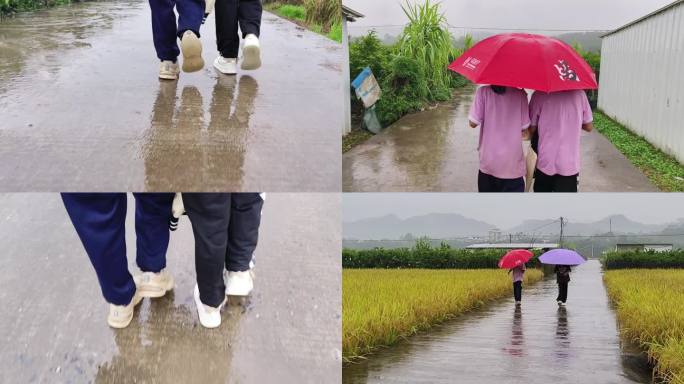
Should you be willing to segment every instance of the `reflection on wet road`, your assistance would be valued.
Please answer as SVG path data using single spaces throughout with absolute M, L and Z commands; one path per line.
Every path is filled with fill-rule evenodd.
M 555 301 L 557 290 L 555 280 L 549 279 L 523 289 L 522 307 L 516 309 L 512 298 L 500 301 L 489 306 L 484 310 L 472 313 L 438 327 L 429 332 L 411 337 L 405 342 L 381 351 L 358 364 L 345 365 L 343 372 L 343 383 L 455 383 L 650 383 L 650 372 L 644 357 L 632 348 L 622 348 L 614 316 L 602 284 L 600 265 L 597 261 L 590 261 L 573 272 L 567 307 L 559 308 Z
M 174 291 L 161 299 L 145 299 L 136 310 L 132 324 L 124 330 L 113 330 L 106 325 L 107 305 L 102 298 L 93 270 L 57 194 L 0 194 L 0 241 L 3 245 L 3 256 L 0 260 L 0 305 L 4 309 L 0 321 L 0 337 L 3 347 L 0 351 L 0 383 L 58 382 L 63 383 L 95 382 L 100 383 L 251 383 L 274 382 L 318 383 L 339 381 L 341 359 L 340 342 L 341 315 L 340 238 L 340 197 L 327 194 L 266 194 L 259 244 L 256 251 L 255 290 L 249 300 L 232 300 L 224 311 L 222 326 L 214 331 L 199 326 L 192 295 L 194 283 L 194 241 L 188 218 L 181 219 L 178 231 L 172 233 L 167 264 L 177 283 Z M 132 201 L 128 202 L 127 239 L 130 271 L 135 271 L 135 242 Z
M 201 29 L 206 67 L 198 73 L 182 73 L 178 82 L 161 81 L 157 78 L 158 64 L 152 42 L 149 5 L 140 0 L 124 0 L 112 2 L 90 2 L 25 14 L 0 21 L 0 191 L 125 190 L 340 191 L 341 104 L 341 45 L 268 13 L 264 13 L 261 40 L 264 67 L 236 76 L 223 76 L 210 66 L 216 54 L 214 16 Z
M 343 191 L 348 192 L 399 192 L 424 191 L 447 192 L 476 192 L 479 163 L 478 150 L 479 128 L 471 129 L 468 125 L 468 116 L 474 88 L 467 87 L 458 91 L 452 101 L 424 111 L 405 116 L 382 132 L 344 154 L 342 162 Z M 581 139 L 581 157 L 580 190 L 587 192 L 659 191 L 650 181 L 602 135 L 595 131 L 591 133 L 583 133 Z M 529 148 L 529 141 L 522 145 Z

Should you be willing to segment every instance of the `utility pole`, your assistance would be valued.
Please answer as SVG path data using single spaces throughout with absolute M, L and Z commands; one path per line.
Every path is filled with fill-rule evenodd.
M 509 233 L 509 243 L 513 244 L 512 243 L 512 234 Z
M 562 217 L 560 217 L 560 234 L 559 245 L 562 249 L 563 245 L 563 240 L 564 222 L 564 218 Z

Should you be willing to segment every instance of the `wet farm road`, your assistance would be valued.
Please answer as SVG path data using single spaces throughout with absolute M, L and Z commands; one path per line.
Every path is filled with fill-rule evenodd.
M 342 162 L 343 191 L 348 192 L 411 192 L 415 191 L 450 192 L 477 192 L 477 176 L 479 161 L 477 149 L 479 129 L 469 129 L 467 117 L 472 100 L 473 88 L 465 88 L 462 93 L 457 95 L 450 104 L 444 104 L 428 110 L 405 116 L 382 132 L 344 154 Z M 645 175 L 635 167 L 600 133 L 594 131 L 590 133 L 583 132 L 581 139 L 581 155 L 580 192 L 640 192 L 659 191 Z
M 552 278 L 523 289 L 522 307 L 516 310 L 512 297 L 437 327 L 430 331 L 410 338 L 404 342 L 381 351 L 358 364 L 346 364 L 343 370 L 343 383 L 505 383 L 650 383 L 650 371 L 643 355 L 631 348 L 621 349 L 616 321 L 603 287 L 599 261 L 590 261 L 572 272 L 567 308 L 558 308 L 556 303 L 557 287 Z
M 182 218 L 177 231 L 172 233 L 168 256 L 168 267 L 177 282 L 174 291 L 159 299 L 145 299 L 136 309 L 132 324 L 127 329 L 115 330 L 108 327 L 106 321 L 108 306 L 102 298 L 94 271 L 67 216 L 58 194 L 0 194 L 0 242 L 4 250 L 0 262 L 0 305 L 3 309 L 0 318 L 0 383 L 275 383 L 324 383 L 339 381 L 341 359 L 340 342 L 341 315 L 340 238 L 340 197 L 329 194 L 266 194 L 259 243 L 256 251 L 255 288 L 250 300 L 241 301 L 232 300 L 223 313 L 223 323 L 219 329 L 209 330 L 200 326 L 192 297 L 192 290 L 195 283 L 194 242 L 190 223 L 186 217 Z M 129 194 L 127 238 L 130 271 L 135 272 L 134 203 Z
M 195 73 L 181 73 L 179 82 L 158 80 L 158 63 L 152 41 L 149 4 L 139 0 L 121 0 L 102 2 L 88 2 L 23 14 L 0 21 L 0 191 L 170 191 L 214 191 L 327 192 L 340 190 L 340 157 L 342 117 L 341 45 L 264 11 L 262 26 L 262 68 L 233 76 L 220 75 L 211 65 L 216 55 L 214 15 L 201 28 L 205 69 Z

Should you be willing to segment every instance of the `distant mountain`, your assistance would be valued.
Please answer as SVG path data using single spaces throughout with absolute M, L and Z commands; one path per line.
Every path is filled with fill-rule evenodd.
M 423 236 L 428 236 L 436 238 L 446 238 L 467 235 L 484 235 L 495 226 L 482 221 L 468 218 L 458 214 L 448 213 L 444 214 L 436 213 L 401 219 L 394 215 L 390 215 L 343 223 L 343 238 L 348 239 L 366 239 L 370 240 L 389 239 L 398 239 L 405 234 L 409 233 L 416 237 Z
M 565 227 L 565 233 L 569 235 L 590 235 L 594 234 L 607 233 L 611 231 L 611 220 L 612 222 L 612 233 L 657 233 L 664 230 L 667 226 L 666 224 L 658 225 L 643 224 L 632 220 L 623 215 L 612 215 L 598 221 L 588 223 L 584 222 L 574 222 L 571 218 Z M 553 219 L 546 220 L 526 220 L 522 224 L 507 230 L 512 233 L 525 232 L 523 233 L 534 232 L 544 234 L 555 234 L 559 232 L 560 225 L 558 221 Z
M 409 233 L 415 237 L 426 236 L 439 239 L 466 236 L 486 236 L 490 230 L 497 226 L 482 221 L 469 218 L 453 213 L 432 213 L 403 219 L 394 215 L 390 215 L 343 223 L 343 238 L 348 239 L 371 240 L 398 239 Z M 645 224 L 634 221 L 623 215 L 613 215 L 594 222 L 579 222 L 569 218 L 564 230 L 566 235 L 589 235 L 604 234 L 611 231 L 616 234 L 679 234 L 684 233 L 684 219 L 668 224 Z M 527 220 L 517 226 L 502 230 L 503 234 L 554 235 L 559 233 L 560 225 L 557 219 L 545 219 L 543 220 Z

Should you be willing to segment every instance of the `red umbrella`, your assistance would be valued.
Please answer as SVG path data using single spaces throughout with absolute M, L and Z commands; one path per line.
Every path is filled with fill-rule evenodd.
M 569 45 L 557 39 L 540 35 L 520 33 L 506 33 L 492 36 L 481 41 L 458 57 L 448 68 L 462 75 L 477 84 L 488 84 L 531 89 L 547 92 L 576 89 L 598 89 L 595 75 L 584 59 Z
M 508 251 L 499 261 L 498 267 L 504 269 L 511 269 L 519 266 L 529 261 L 533 257 L 533 253 L 531 251 L 523 249 L 516 249 Z

